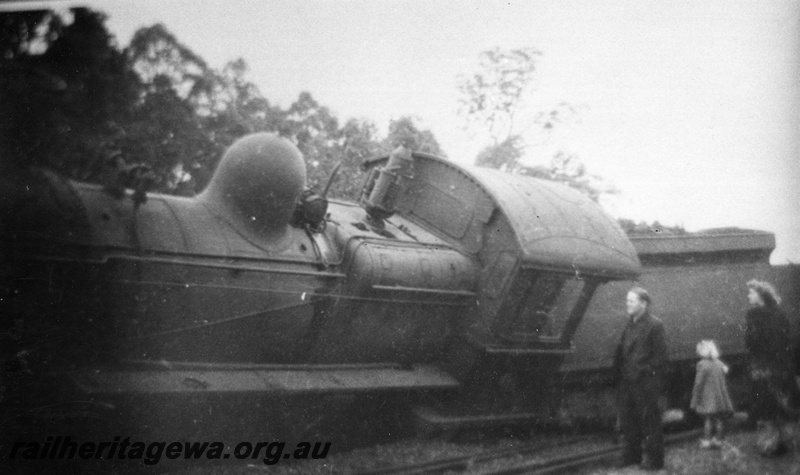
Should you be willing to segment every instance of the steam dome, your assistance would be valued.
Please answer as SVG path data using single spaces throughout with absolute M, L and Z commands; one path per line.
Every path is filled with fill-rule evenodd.
M 199 197 L 201 201 L 229 217 L 237 227 L 243 227 L 269 240 L 281 238 L 285 233 L 297 201 L 305 185 L 306 177 L 305 165 L 299 150 L 287 140 L 270 133 L 257 133 L 243 137 L 230 146 L 222 158 L 207 188 Z

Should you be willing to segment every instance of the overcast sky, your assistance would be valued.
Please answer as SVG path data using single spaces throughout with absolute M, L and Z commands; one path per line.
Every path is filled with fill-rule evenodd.
M 106 0 L 85 3 L 108 14 L 108 26 L 122 47 L 127 45 L 135 29 L 161 22 L 184 43 L 217 68 L 240 56 L 250 65 L 249 77 L 269 100 L 286 108 L 305 89 L 343 120 L 351 117 L 371 119 L 384 132 L 391 119 L 411 115 L 433 132 L 451 159 L 468 165 L 484 143 L 470 142 L 457 115 L 457 77 L 475 71 L 479 53 L 492 48 L 536 47 L 541 53 L 538 99 L 543 108 L 563 102 L 582 107 L 575 121 L 564 126 L 542 146 L 530 148 L 527 161 L 543 165 L 555 146 L 577 153 L 590 171 L 615 184 L 622 192 L 603 203 L 612 214 L 633 219 L 683 225 L 689 230 L 733 226 L 774 231 L 778 244 L 773 263 L 800 262 L 800 37 L 800 2 L 793 0 L 696 0 L 450 1 L 250 1 Z

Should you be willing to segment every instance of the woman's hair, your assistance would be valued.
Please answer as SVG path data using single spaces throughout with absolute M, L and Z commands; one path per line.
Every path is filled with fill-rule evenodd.
M 766 282 L 754 279 L 747 282 L 747 286 L 757 292 L 766 306 L 770 307 L 774 307 L 780 304 L 781 299 L 777 292 L 772 285 Z
M 719 351 L 714 341 L 710 340 L 701 340 L 697 345 L 696 349 L 697 353 L 701 358 L 712 359 L 718 359 L 720 355 Z

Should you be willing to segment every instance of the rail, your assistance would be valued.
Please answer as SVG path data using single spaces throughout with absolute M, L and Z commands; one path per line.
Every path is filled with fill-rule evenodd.
M 572 473 L 577 470 L 605 463 L 619 456 L 622 448 L 616 444 L 611 447 L 606 447 L 567 456 L 557 457 L 543 461 L 530 461 L 499 469 L 480 472 L 485 475 L 513 475 L 517 474 L 548 475 L 567 473 Z M 670 435 L 665 438 L 665 445 L 672 445 L 696 439 L 702 434 L 702 430 L 695 429 Z
M 539 452 L 552 449 L 567 444 L 573 444 L 587 440 L 588 436 L 582 436 L 557 441 L 532 443 L 524 446 L 484 451 L 477 454 L 447 458 L 414 464 L 400 465 L 359 472 L 360 475 L 420 474 L 443 473 L 449 471 L 466 471 L 473 465 L 516 456 L 529 456 Z
M 571 445 L 576 445 L 590 441 L 590 435 L 543 443 L 538 442 L 518 447 L 485 451 L 474 455 L 460 456 L 413 464 L 399 465 L 361 472 L 361 475 L 424 474 L 474 471 L 483 475 L 548 474 L 569 473 L 579 469 L 605 463 L 619 455 L 622 446 L 613 444 L 564 456 L 557 456 L 544 459 L 533 459 L 533 457 L 557 448 L 566 448 Z M 665 444 L 671 445 L 695 439 L 701 434 L 702 430 L 695 429 L 670 435 L 665 438 Z M 522 457 L 526 459 L 521 462 L 503 465 L 503 467 L 479 469 L 479 465 L 485 466 L 494 463 L 501 463 L 505 460 Z

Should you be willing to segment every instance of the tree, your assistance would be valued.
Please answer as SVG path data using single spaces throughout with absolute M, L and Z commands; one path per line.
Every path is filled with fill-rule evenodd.
M 499 169 L 507 171 L 516 171 L 518 168 L 518 164 L 523 155 L 523 148 L 521 136 L 513 135 L 506 138 L 503 142 L 488 146 L 479 152 L 475 160 L 476 166 Z
M 528 126 L 518 124 L 518 118 L 531 94 L 537 67 L 537 60 L 542 54 L 534 48 L 524 48 L 505 51 L 497 48 L 480 53 L 479 59 L 479 70 L 469 78 L 462 78 L 458 87 L 461 94 L 460 104 L 460 113 L 465 119 L 469 130 L 474 134 L 479 129 L 490 137 L 494 145 L 504 142 L 508 137 L 521 134 Z
M 473 136 L 490 142 L 479 154 L 476 164 L 515 172 L 519 159 L 525 156 L 525 149 L 532 138 L 539 142 L 549 135 L 556 125 L 576 113 L 576 109 L 565 102 L 546 110 L 535 109 L 532 104 L 536 90 L 538 61 L 542 53 L 532 47 L 508 50 L 494 49 L 482 52 L 479 57 L 478 71 L 470 77 L 461 77 L 458 87 L 460 93 L 459 112 L 465 122 L 465 127 Z
M 482 135 L 489 143 L 476 155 L 475 165 L 562 182 L 583 192 L 596 201 L 601 193 L 613 193 L 617 190 L 598 177 L 587 173 L 578 156 L 563 150 L 557 151 L 546 166 L 530 166 L 523 163 L 529 143 L 534 137 L 539 143 L 550 134 L 557 125 L 576 114 L 576 108 L 564 102 L 548 110 L 536 110 L 531 107 L 533 94 L 536 90 L 537 63 L 542 53 L 533 48 L 506 50 L 495 48 L 481 53 L 477 72 L 468 78 L 462 78 L 459 85 L 460 99 L 460 113 L 473 136 Z
M 341 163 L 337 175 L 333 179 L 328 195 L 331 197 L 352 200 L 358 200 L 365 177 L 361 168 L 361 164 L 366 160 L 380 155 L 383 151 L 378 135 L 377 128 L 373 123 L 365 120 L 349 119 L 340 130 L 338 135 L 339 139 L 330 152 L 328 161 L 318 168 L 317 172 L 321 179 L 317 181 L 324 187 L 330 177 L 333 167 Z
M 308 91 L 302 91 L 296 101 L 288 109 L 279 128 L 280 134 L 294 141 L 308 160 L 319 160 L 324 158 L 325 151 L 337 140 L 338 120 L 327 107 L 320 105 Z
M 281 135 L 290 139 L 296 144 L 302 153 L 307 167 L 307 185 L 322 193 L 331 179 L 328 197 L 356 200 L 363 181 L 360 166 L 361 162 L 380 153 L 380 143 L 377 136 L 377 128 L 371 122 L 350 119 L 340 128 L 338 118 L 327 108 L 319 104 L 310 93 L 303 91 L 284 114 L 278 129 Z M 332 172 L 339 167 L 335 178 Z
M 143 98 L 142 102 L 136 109 L 126 129 L 126 137 L 121 149 L 123 160 L 128 164 L 146 164 L 155 176 L 155 184 L 154 191 L 191 195 L 201 190 L 210 178 L 212 172 L 222 152 L 210 139 L 189 101 L 178 96 L 167 76 L 157 76 L 153 82 L 153 87 Z
M 50 66 L 41 60 L 42 49 L 46 50 L 61 32 L 62 25 L 59 17 L 46 10 L 38 11 L 8 12 L 0 14 L 0 102 L 0 148 L 5 160 L 18 164 L 41 164 L 51 149 L 53 125 L 54 121 L 45 105 L 54 102 L 67 84 L 51 71 Z M 32 111 L 42 111 L 34 115 Z
M 3 16 L 3 25 L 11 27 L 0 34 L 3 53 L 0 98 L 7 112 L 3 115 L 1 127 L 4 153 L 19 164 L 49 166 L 71 177 L 83 180 L 95 179 L 102 171 L 103 163 L 113 151 L 124 134 L 124 124 L 130 114 L 140 88 L 138 79 L 128 66 L 123 55 L 116 49 L 114 40 L 105 27 L 105 15 L 83 8 L 72 8 L 65 19 L 51 12 L 8 14 Z
M 108 191 L 121 196 L 122 187 L 132 185 L 128 175 L 146 176 L 135 185 L 141 198 L 146 187 L 159 192 L 192 195 L 205 187 L 225 149 L 242 135 L 262 131 L 276 132 L 297 144 L 307 164 L 309 185 L 321 191 L 330 183 L 329 196 L 356 200 L 363 181 L 361 163 L 367 159 L 388 152 L 401 143 L 414 150 L 438 154 L 442 151 L 430 130 L 420 130 L 411 118 L 401 118 L 390 125 L 388 137 L 381 139 L 370 121 L 350 119 L 341 126 L 338 118 L 308 92 L 302 92 L 286 111 L 272 105 L 246 77 L 248 64 L 241 58 L 228 62 L 220 72 L 214 69 L 160 24 L 137 30 L 128 48 L 121 52 L 104 26 L 105 16 L 87 9 L 72 9 L 72 21 L 47 11 L 0 16 L 4 28 L 0 33 L 0 98 L 4 107 L 0 111 L 3 153 L 26 165 L 45 165 L 76 179 L 106 183 Z M 334 169 L 338 169 L 337 179 L 331 180 Z
M 60 18 L 47 10 L 32 10 L 28 11 L 6 12 L 0 14 L 0 58 L 4 63 L 19 59 L 25 60 L 36 54 L 38 49 L 51 43 L 56 39 L 62 26 Z
M 520 167 L 519 173 L 528 176 L 561 182 L 584 193 L 594 201 L 598 201 L 601 193 L 619 193 L 614 186 L 607 183 L 600 177 L 588 173 L 584 165 L 576 155 L 559 151 L 552 159 L 548 166 Z
M 220 72 L 211 68 L 202 57 L 180 42 L 162 23 L 137 30 L 126 52 L 127 57 L 144 82 L 146 91 L 137 115 L 136 137 L 148 152 L 143 155 L 164 163 L 153 164 L 162 185 L 158 191 L 190 194 L 200 191 L 206 185 L 225 149 L 238 138 L 249 133 L 264 131 L 277 132 L 282 128 L 286 136 L 293 136 L 298 130 L 286 125 L 287 113 L 271 105 L 254 84 L 245 78 L 248 68 L 247 63 L 241 58 L 229 61 Z
M 280 135 L 289 139 L 297 145 L 306 161 L 307 171 L 307 185 L 319 189 L 326 183 L 329 172 L 333 170 L 336 160 L 331 151 L 339 139 L 339 133 L 338 119 L 332 114 L 328 108 L 320 105 L 309 92 L 303 91 L 284 114 L 278 128 Z
M 200 56 L 179 41 L 164 25 L 160 23 L 149 27 L 143 27 L 136 31 L 126 52 L 129 63 L 139 76 L 144 84 L 151 88 L 154 87 L 156 78 L 167 78 L 179 97 L 189 100 L 198 111 L 208 113 L 215 107 L 214 92 L 218 85 L 218 79 L 214 72 Z
M 197 177 L 198 190 L 205 186 L 212 173 L 219 158 L 227 147 L 237 139 L 247 134 L 257 132 L 278 132 L 283 125 L 286 113 L 276 106 L 272 106 L 268 100 L 263 96 L 256 85 L 246 79 L 248 66 L 244 59 L 240 58 L 226 63 L 221 73 L 214 73 L 216 85 L 210 98 L 216 106 L 205 113 L 197 112 L 207 139 L 211 141 L 213 149 L 218 158 L 196 164 L 191 175 Z
M 278 107 L 272 107 L 270 103 L 261 93 L 256 85 L 245 79 L 249 67 L 243 58 L 239 58 L 227 63 L 221 73 L 217 75 L 218 88 L 215 92 L 216 102 L 219 106 L 215 116 L 223 118 L 228 123 L 229 133 L 239 136 L 248 133 L 263 131 L 277 131 L 284 118 L 284 114 Z
M 390 122 L 387 138 L 383 142 L 383 149 L 387 153 L 401 145 L 410 150 L 416 152 L 430 153 L 436 155 L 444 155 L 438 142 L 430 130 L 421 130 L 415 125 L 413 117 L 402 117 Z
M 659 221 L 655 221 L 649 224 L 644 221 L 636 222 L 632 220 L 619 217 L 618 222 L 623 230 L 629 235 L 634 236 L 648 235 L 653 236 L 659 235 L 664 236 L 684 235 L 689 234 L 681 225 L 671 226 L 662 225 Z M 742 230 L 737 228 L 730 228 L 735 232 L 742 232 Z M 714 231 L 719 232 L 719 230 Z

